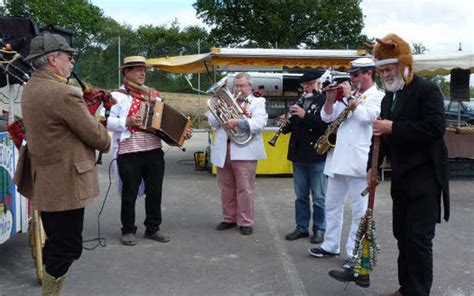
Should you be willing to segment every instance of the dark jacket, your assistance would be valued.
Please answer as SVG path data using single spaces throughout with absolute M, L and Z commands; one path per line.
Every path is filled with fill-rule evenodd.
M 313 147 L 321 135 L 323 135 L 327 128 L 328 124 L 322 121 L 320 115 L 321 108 L 323 107 L 325 100 L 325 96 L 321 94 L 313 94 L 313 102 L 305 109 L 306 111 L 305 116 L 301 119 L 295 115 L 291 117 L 288 124 L 281 130 L 283 134 L 291 133 L 287 159 L 293 162 L 312 162 L 325 160 L 326 155 L 319 155 Z
M 390 162 L 392 171 L 392 187 L 396 184 L 403 184 L 402 180 L 405 175 L 414 173 L 418 169 L 425 165 L 433 166 L 436 179 L 442 190 L 444 210 L 444 218 L 447 222 L 450 214 L 449 203 L 449 188 L 447 162 L 447 149 L 443 139 L 446 123 L 444 113 L 443 97 L 438 87 L 428 80 L 415 76 L 412 82 L 397 93 L 395 107 L 392 114 L 391 109 L 393 97 L 393 92 L 387 92 L 381 103 L 381 118 L 393 121 L 392 134 L 382 136 L 379 163 L 381 163 L 383 157 L 387 156 Z M 368 165 L 370 169 L 371 162 L 372 146 L 371 148 Z

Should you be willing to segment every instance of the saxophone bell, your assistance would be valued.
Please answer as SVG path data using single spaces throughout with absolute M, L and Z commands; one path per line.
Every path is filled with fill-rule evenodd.
M 327 152 L 332 148 L 335 147 L 336 141 L 336 135 L 339 127 L 347 118 L 350 112 L 354 111 L 357 107 L 357 103 L 358 99 L 361 95 L 359 91 L 361 87 L 361 83 L 357 83 L 356 88 L 353 93 L 353 97 L 354 103 L 350 102 L 348 105 L 337 117 L 328 127 L 323 135 L 319 138 L 314 146 L 318 154 L 322 155 Z

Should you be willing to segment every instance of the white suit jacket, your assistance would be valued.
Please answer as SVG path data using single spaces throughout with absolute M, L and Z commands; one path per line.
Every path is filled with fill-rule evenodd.
M 375 85 L 363 93 L 358 99 L 359 104 L 355 110 L 349 114 L 347 119 L 342 123 L 337 132 L 336 146 L 328 152 L 325 165 L 324 172 L 327 176 L 332 177 L 336 174 L 357 177 L 366 177 L 367 173 L 367 168 L 368 154 L 370 149 L 372 133 L 372 122 L 380 115 L 381 101 L 384 96 L 384 92 L 380 91 Z M 329 115 L 324 110 L 324 108 L 321 109 L 321 116 L 322 120 L 328 123 L 334 121 L 339 114 L 347 107 L 343 102 L 338 101 L 333 105 L 333 113 Z M 347 103 L 346 97 L 343 101 Z
M 265 159 L 266 155 L 263 141 L 261 133 L 267 122 L 268 117 L 265 106 L 265 98 L 261 97 L 255 97 L 249 94 L 248 98 L 250 103 L 247 111 L 251 114 L 251 118 L 246 118 L 250 128 L 250 132 L 253 136 L 252 140 L 245 145 L 238 145 L 231 141 L 230 146 L 230 160 L 256 160 Z M 211 145 L 211 161 L 216 167 L 223 168 L 225 162 L 228 136 L 225 130 L 211 113 L 207 111 L 208 120 L 212 129 L 216 131 L 216 135 L 214 141 Z

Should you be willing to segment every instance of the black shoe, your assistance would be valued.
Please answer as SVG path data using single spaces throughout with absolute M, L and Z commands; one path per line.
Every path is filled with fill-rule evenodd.
M 356 258 L 352 256 L 347 256 L 349 257 L 346 257 L 342 266 L 343 269 L 348 269 L 353 270 L 356 262 Z
M 316 248 L 312 248 L 308 249 L 308 253 L 313 256 L 318 258 L 333 257 L 339 256 L 339 253 L 334 253 L 328 252 L 323 249 L 320 247 Z
M 317 230 L 311 238 L 310 242 L 313 244 L 319 244 L 323 242 L 324 240 L 324 232 L 320 230 Z
M 253 228 L 250 226 L 241 226 L 240 225 L 239 230 L 242 235 L 249 235 L 253 233 Z
M 218 230 L 225 230 L 230 229 L 236 226 L 238 224 L 231 222 L 222 222 L 218 224 L 215 229 Z
M 286 235 L 285 239 L 291 241 L 296 240 L 300 238 L 308 237 L 309 235 L 309 233 L 307 233 L 299 231 L 299 229 L 295 229 L 293 232 L 287 235 Z
M 330 277 L 339 281 L 344 282 L 355 282 L 355 284 L 359 286 L 364 288 L 368 288 L 370 285 L 370 281 L 369 274 L 365 275 L 360 275 L 356 276 L 352 270 L 348 269 L 343 269 L 345 270 L 332 270 L 328 273 Z

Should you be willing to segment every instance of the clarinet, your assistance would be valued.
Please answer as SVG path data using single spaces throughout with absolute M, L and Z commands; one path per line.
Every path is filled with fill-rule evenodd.
M 291 110 L 287 115 L 288 120 L 280 125 L 279 129 L 278 129 L 273 137 L 269 142 L 267 143 L 273 147 L 275 147 L 277 140 L 283 129 L 288 123 L 292 115 Z M 303 105 L 304 98 L 306 94 L 306 92 L 305 91 L 302 95 L 294 104 L 301 106 Z

